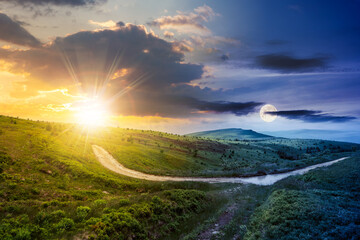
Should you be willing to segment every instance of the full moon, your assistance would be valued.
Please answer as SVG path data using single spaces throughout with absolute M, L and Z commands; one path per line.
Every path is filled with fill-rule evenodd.
M 277 117 L 276 115 L 268 114 L 265 113 L 268 112 L 276 112 L 277 110 L 274 105 L 269 104 L 267 104 L 263 106 L 262 107 L 260 110 L 260 116 L 262 120 L 266 122 L 270 122 L 274 121 Z

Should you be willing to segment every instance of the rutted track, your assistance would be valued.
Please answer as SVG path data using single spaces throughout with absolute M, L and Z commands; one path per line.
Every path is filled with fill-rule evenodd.
M 326 167 L 349 157 L 345 157 L 327 162 L 314 165 L 301 169 L 285 173 L 265 175 L 266 176 L 246 177 L 217 177 L 213 178 L 197 177 L 182 177 L 162 176 L 158 176 L 144 173 L 129 169 L 125 167 L 121 164 L 109 154 L 106 150 L 101 147 L 96 145 L 92 145 L 92 149 L 98 160 L 104 167 L 119 174 L 134 178 L 147 180 L 152 181 L 186 181 L 216 183 L 251 183 L 259 185 L 270 185 L 280 180 L 292 175 L 296 175 L 303 174 L 313 169 L 320 167 Z

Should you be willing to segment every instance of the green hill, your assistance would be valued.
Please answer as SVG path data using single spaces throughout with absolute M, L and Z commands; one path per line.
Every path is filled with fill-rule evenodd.
M 255 208 L 263 203 L 271 192 L 269 187 L 235 185 L 242 195 L 224 194 L 233 184 L 223 184 L 213 185 L 204 183 L 178 182 L 150 182 L 121 176 L 103 167 L 97 160 L 91 148 L 93 144 L 101 146 L 126 167 L 151 174 L 187 176 L 213 176 L 256 175 L 298 168 L 357 153 L 360 147 L 356 144 L 317 140 L 298 140 L 274 138 L 258 141 L 239 140 L 235 141 L 208 139 L 151 131 L 114 128 L 101 128 L 91 131 L 78 125 L 25 120 L 16 118 L 0 116 L 0 239 L 180 239 L 188 236 L 188 239 L 196 239 L 198 232 L 207 227 L 209 223 L 221 215 L 228 204 L 238 201 L 239 223 L 246 224 Z M 257 225 L 250 230 L 257 234 Z M 235 228 L 229 223 L 229 231 Z
M 254 140 L 267 139 L 274 138 L 274 137 L 256 132 L 252 130 L 246 130 L 239 128 L 231 128 L 227 129 L 222 129 L 207 131 L 198 132 L 187 134 L 187 136 L 201 137 L 208 138 L 216 139 L 235 140 Z
M 206 193 L 214 187 L 208 184 L 192 183 L 162 183 L 141 181 L 116 174 L 105 168 L 98 162 L 93 153 L 91 147 L 92 142 L 105 144 L 105 137 L 107 142 L 120 146 L 136 145 L 138 140 L 131 130 L 119 130 L 119 135 L 110 136 L 112 129 L 100 129 L 96 132 L 89 132 L 79 126 L 68 124 L 32 121 L 0 116 L 0 239 L 6 240 L 15 239 L 146 239 L 161 238 L 181 231 L 183 226 L 194 218 L 201 219 L 208 218 L 210 210 L 217 206 L 222 206 L 223 202 L 222 198 Z M 146 142 L 149 147 L 154 143 Z M 156 145 L 157 153 L 161 153 Z

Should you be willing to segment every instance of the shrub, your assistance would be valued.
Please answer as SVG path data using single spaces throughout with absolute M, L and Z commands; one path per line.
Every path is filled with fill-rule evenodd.
M 100 218 L 96 218 L 92 217 L 86 221 L 86 225 L 91 226 L 92 226 L 101 221 L 101 219 Z
M 50 218 L 49 214 L 45 213 L 47 212 L 41 211 L 40 212 L 39 211 L 35 217 L 35 223 L 36 223 L 40 225 L 46 224 L 49 220 L 50 222 Z
M 57 211 L 53 211 L 50 215 L 50 218 L 52 222 L 56 222 L 65 217 L 65 212 L 62 210 L 55 210 Z
M 99 199 L 95 200 L 93 204 L 94 206 L 94 207 L 98 208 L 103 207 L 106 205 L 106 201 L 102 199 Z
M 87 217 L 91 210 L 89 207 L 85 206 L 79 206 L 80 207 L 77 207 L 76 212 L 77 218 L 80 220 L 78 221 L 82 221 Z
M 96 223 L 94 227 L 94 232 L 98 235 L 98 239 L 127 239 L 130 235 L 134 239 L 147 239 L 145 232 L 143 228 L 140 224 L 130 213 L 122 212 L 113 212 L 109 214 L 103 215 L 101 222 Z
M 55 225 L 55 228 L 57 232 L 62 233 L 65 231 L 70 231 L 74 229 L 74 225 L 75 225 L 73 220 L 69 218 L 63 218 L 60 222 Z
M 118 207 L 122 207 L 130 204 L 130 201 L 127 199 L 120 199 L 118 203 L 117 204 Z
M 33 239 L 31 237 L 31 233 L 28 229 L 24 228 L 19 228 L 21 229 L 18 229 L 15 238 L 14 236 L 14 240 L 29 240 Z

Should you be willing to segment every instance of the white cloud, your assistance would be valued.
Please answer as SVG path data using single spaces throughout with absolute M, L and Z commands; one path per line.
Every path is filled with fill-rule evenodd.
M 91 20 L 88 21 L 88 22 L 93 25 L 100 26 L 98 27 L 105 28 L 112 28 L 116 27 L 116 22 L 115 22 L 111 20 L 110 20 L 103 22 L 99 22 Z

